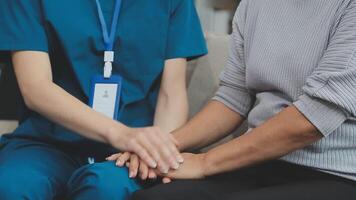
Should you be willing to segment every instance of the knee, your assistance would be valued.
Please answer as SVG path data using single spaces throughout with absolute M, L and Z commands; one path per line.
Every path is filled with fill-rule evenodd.
M 51 197 L 49 189 L 51 188 L 48 179 L 44 177 L 34 173 L 29 172 L 23 173 L 9 172 L 8 170 L 4 170 L 3 173 L 0 173 L 0 199 L 3 200 L 26 199 L 46 199 Z
M 90 197 L 90 199 L 126 199 L 135 191 L 139 189 L 139 185 L 133 180 L 128 177 L 128 172 L 126 168 L 119 168 L 112 163 L 108 162 L 98 163 L 86 166 L 75 173 L 69 183 L 69 189 L 72 191 L 76 191 L 76 193 L 70 194 L 73 199 L 86 199 Z
M 8 183 L 8 181 L 4 182 L 6 181 L 3 179 L 1 179 L 0 182 L 0 196 L 2 200 L 8 200 L 17 199 L 21 199 L 23 195 L 21 192 L 20 188 L 15 186 L 14 184 Z

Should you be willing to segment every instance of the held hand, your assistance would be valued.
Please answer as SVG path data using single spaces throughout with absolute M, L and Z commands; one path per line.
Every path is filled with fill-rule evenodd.
M 167 173 L 171 169 L 179 169 L 179 164 L 183 162 L 183 159 L 178 150 L 177 147 L 178 144 L 171 134 L 162 132 L 160 128 L 156 127 L 148 127 L 146 128 L 130 128 L 125 132 L 124 136 L 113 138 L 109 140 L 114 147 L 118 147 L 120 150 L 125 151 L 131 152 L 137 155 L 148 164 L 150 168 L 158 168 L 161 173 Z
M 201 179 L 205 177 L 205 154 L 195 154 L 185 153 L 183 154 L 184 162 L 178 170 L 171 170 L 168 174 L 160 175 L 164 177 L 163 180 L 164 183 L 168 183 L 175 179 Z
M 139 177 L 143 180 L 151 179 L 155 179 L 157 178 L 157 174 L 155 173 L 154 169 L 148 167 L 148 165 L 136 155 L 128 152 L 124 152 L 126 153 L 120 153 L 112 155 L 111 156 L 107 158 L 107 160 L 112 161 L 116 161 L 116 165 L 120 167 L 122 167 L 126 164 L 126 165 L 129 169 L 129 177 L 132 178 L 136 178 L 139 174 Z

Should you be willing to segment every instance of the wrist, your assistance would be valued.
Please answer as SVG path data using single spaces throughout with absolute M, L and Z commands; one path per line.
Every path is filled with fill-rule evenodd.
M 125 149 L 126 142 L 125 142 L 129 135 L 130 135 L 132 128 L 131 128 L 119 123 L 116 123 L 116 124 L 108 129 L 107 130 L 104 137 L 109 144 L 115 148 L 119 149 L 120 150 Z
M 209 164 L 207 158 L 208 154 L 207 156 L 207 153 L 201 153 L 200 155 L 201 159 L 202 173 L 202 174 L 204 178 L 210 176 L 209 169 Z
M 177 145 L 178 150 L 181 152 L 185 151 L 187 149 L 185 145 L 184 144 L 184 139 L 183 141 L 182 137 L 180 137 L 179 131 L 180 130 L 176 131 L 171 132 L 171 133 L 176 140 L 178 144 Z
M 208 177 L 214 175 L 215 173 L 214 174 L 215 169 L 214 171 L 215 166 L 214 162 L 212 160 L 211 156 L 209 152 L 207 152 L 202 154 L 202 163 L 203 169 L 202 169 L 204 177 Z

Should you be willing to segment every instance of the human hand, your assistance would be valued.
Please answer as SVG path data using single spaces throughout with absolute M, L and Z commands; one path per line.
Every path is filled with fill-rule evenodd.
M 114 154 L 107 158 L 107 160 L 111 161 L 115 161 L 117 166 L 122 167 L 126 165 L 129 169 L 129 177 L 131 178 L 135 178 L 138 176 L 143 180 L 152 179 L 156 179 L 157 177 L 157 173 L 156 175 L 155 169 L 149 168 L 147 164 L 136 155 L 128 152 L 124 152 L 126 153 L 120 153 Z
M 164 133 L 160 128 L 156 127 L 149 127 L 145 128 L 130 128 L 120 137 L 112 137 L 109 142 L 115 147 L 119 147 L 120 150 L 134 153 L 135 154 L 146 163 L 147 163 L 150 168 L 158 168 L 161 173 L 168 173 L 169 169 L 179 169 L 179 164 L 184 161 L 177 148 L 178 144 L 174 137 L 168 133 Z
M 177 179 L 201 179 L 205 178 L 205 170 L 206 166 L 205 161 L 205 154 L 195 154 L 185 153 L 183 154 L 184 162 L 178 170 L 170 170 L 168 174 L 162 174 L 158 172 L 157 171 L 158 175 L 163 177 L 163 183 L 170 183 L 172 180 Z

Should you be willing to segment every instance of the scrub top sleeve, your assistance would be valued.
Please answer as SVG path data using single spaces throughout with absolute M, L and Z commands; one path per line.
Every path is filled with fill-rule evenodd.
M 15 51 L 27 50 L 34 51 L 41 51 L 48 52 L 48 42 L 45 29 L 43 25 L 43 18 L 40 4 L 38 0 L 0 0 L 0 53 Z
M 207 49 L 205 39 L 202 30 L 200 22 L 193 0 L 172 0 L 172 6 L 168 36 L 166 52 L 166 59 L 182 58 L 186 58 L 190 60 L 207 54 Z

